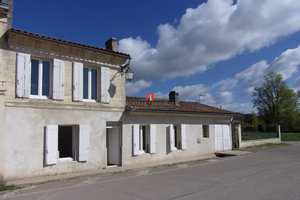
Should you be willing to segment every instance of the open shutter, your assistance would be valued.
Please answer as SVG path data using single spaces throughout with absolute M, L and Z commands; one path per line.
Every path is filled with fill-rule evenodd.
M 89 152 L 90 130 L 88 125 L 80 125 L 79 128 L 79 144 L 78 157 L 78 161 L 88 161 L 89 156 Z
M 83 97 L 83 64 L 81 63 L 74 62 L 73 65 L 73 100 L 76 101 L 82 101 Z
M 45 129 L 45 155 L 44 153 L 45 159 L 45 165 L 52 165 L 57 163 L 58 155 L 58 126 L 56 125 L 47 125 Z
M 138 124 L 134 124 L 132 127 L 133 131 L 133 155 L 139 155 L 139 126 Z
M 54 59 L 53 64 L 53 99 L 62 100 L 64 99 L 64 82 L 65 68 L 65 64 L 63 60 Z
M 170 151 L 176 150 L 175 149 L 175 140 L 174 129 L 174 125 L 172 124 L 171 123 L 169 129 L 169 133 L 170 147 Z
M 181 124 L 181 149 L 187 149 L 187 145 L 186 130 L 186 125 L 185 124 Z
M 30 54 L 18 53 L 17 54 L 17 72 L 16 93 L 17 97 L 26 97 L 28 98 L 30 94 L 30 90 L 31 74 L 31 67 Z
M 152 124 L 150 126 L 150 153 L 156 153 L 156 125 Z
M 109 90 L 108 92 L 110 85 L 110 68 L 105 67 L 101 67 L 101 102 L 104 103 L 109 103 L 110 99 Z

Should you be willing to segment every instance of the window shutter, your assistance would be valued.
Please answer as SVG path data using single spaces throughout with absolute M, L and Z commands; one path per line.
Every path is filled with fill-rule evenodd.
M 18 53 L 17 54 L 17 74 L 16 89 L 16 93 L 17 97 L 26 97 L 28 98 L 30 94 L 30 90 L 31 74 L 31 67 L 30 54 Z
M 172 124 L 170 124 L 169 131 L 170 145 L 170 151 L 173 151 L 175 148 L 175 139 L 174 136 L 175 138 L 174 131 L 174 125 Z
M 109 103 L 110 98 L 109 91 L 108 92 L 110 85 L 110 68 L 105 67 L 101 67 L 101 102 L 104 103 Z
M 150 126 L 150 153 L 156 153 L 156 125 L 152 124 Z
M 133 155 L 139 155 L 139 126 L 138 124 L 134 124 L 132 127 L 133 131 Z
M 45 129 L 45 150 L 44 154 L 45 158 L 45 165 L 52 165 L 57 163 L 58 155 L 58 126 L 56 125 L 47 125 Z
M 74 62 L 73 65 L 73 100 L 76 101 L 82 101 L 83 97 L 83 64 L 81 63 Z
M 186 130 L 186 125 L 185 124 L 181 124 L 181 149 L 187 149 L 187 145 Z
M 89 155 L 89 150 L 90 130 L 88 125 L 80 125 L 79 130 L 79 144 L 78 161 L 88 161 Z
M 65 68 L 65 64 L 63 60 L 54 59 L 53 63 L 53 99 L 62 100 L 64 99 L 64 82 Z

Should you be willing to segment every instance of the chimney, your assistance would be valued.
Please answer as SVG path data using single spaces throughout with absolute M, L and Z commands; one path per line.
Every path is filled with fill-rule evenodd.
M 13 0 L 0 0 L 0 36 L 2 36 L 8 29 L 12 28 L 13 10 Z
M 175 91 L 171 91 L 169 94 L 169 102 L 171 102 L 175 104 L 173 105 L 179 106 L 179 93 Z
M 118 50 L 118 42 L 116 38 L 110 38 L 110 39 L 106 41 L 105 46 L 106 44 L 106 49 L 111 50 L 117 52 Z

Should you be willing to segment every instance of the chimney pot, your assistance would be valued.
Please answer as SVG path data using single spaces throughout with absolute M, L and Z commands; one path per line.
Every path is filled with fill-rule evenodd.
M 106 44 L 106 49 L 114 51 L 116 51 L 117 53 L 118 49 L 118 42 L 116 38 L 110 38 L 110 39 L 106 41 L 105 46 Z

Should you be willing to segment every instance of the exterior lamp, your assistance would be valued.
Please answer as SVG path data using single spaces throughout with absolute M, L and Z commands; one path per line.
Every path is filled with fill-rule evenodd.
M 130 59 L 127 63 L 121 66 L 121 72 L 126 74 L 125 75 L 126 80 L 127 80 L 131 81 L 133 78 L 133 72 L 130 68 L 129 66 L 130 62 Z

